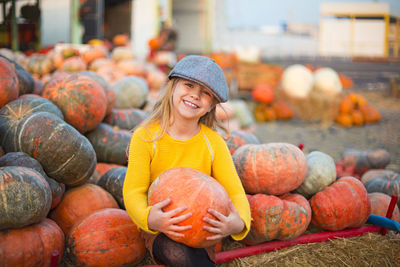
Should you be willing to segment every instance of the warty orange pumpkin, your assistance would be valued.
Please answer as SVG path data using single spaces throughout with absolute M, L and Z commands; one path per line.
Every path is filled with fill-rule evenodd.
M 249 196 L 248 197 L 251 209 L 252 221 L 249 233 L 243 241 L 246 244 L 251 245 L 276 239 L 281 240 L 291 240 L 301 235 L 307 228 L 311 220 L 311 209 L 307 200 L 302 196 L 298 194 L 286 194 L 279 197 L 270 195 L 260 194 Z

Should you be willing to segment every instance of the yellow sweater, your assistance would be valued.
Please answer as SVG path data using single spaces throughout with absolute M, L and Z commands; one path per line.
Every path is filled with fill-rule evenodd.
M 150 233 L 158 233 L 149 229 L 147 221 L 148 216 L 151 206 L 148 205 L 147 198 L 148 189 L 152 182 L 164 171 L 174 167 L 189 167 L 195 169 L 213 177 L 225 188 L 234 205 L 238 211 L 240 216 L 245 224 L 245 228 L 242 232 L 231 236 L 236 240 L 241 240 L 246 236 L 250 228 L 251 216 L 249 204 L 239 177 L 236 172 L 231 156 L 224 140 L 219 134 L 202 124 L 198 134 L 189 139 L 184 141 L 174 139 L 166 134 L 161 138 L 154 142 L 151 141 L 161 130 L 159 124 L 145 128 L 138 128 L 133 134 L 130 142 L 128 167 L 123 188 L 123 196 L 126 209 L 129 215 L 138 227 Z

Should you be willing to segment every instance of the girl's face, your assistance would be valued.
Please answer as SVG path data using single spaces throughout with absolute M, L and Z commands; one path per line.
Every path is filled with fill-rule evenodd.
M 187 120 L 194 120 L 198 121 L 201 117 L 211 110 L 214 104 L 213 103 L 214 96 L 208 89 L 202 86 L 197 83 L 184 79 L 180 79 L 177 83 L 173 93 L 173 110 L 174 118 L 179 119 L 179 118 Z

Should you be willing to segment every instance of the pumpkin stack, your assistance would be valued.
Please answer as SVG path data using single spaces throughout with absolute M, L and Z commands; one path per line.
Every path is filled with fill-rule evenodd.
M 277 101 L 275 97 L 274 89 L 270 85 L 264 84 L 259 84 L 253 88 L 252 93 L 252 97 L 256 102 L 256 104 L 253 113 L 256 120 L 260 122 L 269 121 L 273 121 L 277 119 L 282 120 L 287 120 L 293 118 L 293 112 L 285 102 L 281 100 Z
M 269 143 L 267 144 L 248 144 L 241 146 L 234 152 L 233 157 L 236 169 L 248 196 L 253 220 L 251 226 L 250 232 L 243 242 L 246 244 L 254 244 L 275 239 L 284 240 L 293 239 L 302 234 L 307 228 L 311 220 L 311 211 L 310 206 L 306 198 L 298 194 L 289 193 L 302 184 L 307 174 L 307 165 L 306 158 L 302 151 L 297 147 L 291 144 L 285 143 Z
M 357 126 L 361 126 L 365 124 L 379 122 L 381 118 L 380 114 L 374 107 L 370 105 L 364 97 L 358 94 L 354 93 L 350 93 L 341 100 L 340 106 L 339 113 L 336 118 L 336 122 L 345 127 Z

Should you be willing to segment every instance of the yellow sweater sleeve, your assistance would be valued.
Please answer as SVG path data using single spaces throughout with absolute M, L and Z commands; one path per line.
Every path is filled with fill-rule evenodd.
M 234 240 L 242 240 L 248 233 L 250 229 L 251 221 L 251 213 L 249 203 L 246 196 L 244 189 L 235 168 L 231 155 L 227 146 L 225 142 L 219 135 L 218 137 L 212 138 L 213 142 L 214 154 L 213 166 L 212 167 L 213 171 L 212 175 L 226 190 L 233 203 L 237 210 L 245 225 L 245 229 L 241 232 L 237 234 L 231 235 Z
M 152 154 L 152 146 L 153 142 L 149 142 L 145 140 L 151 140 L 151 137 L 146 134 L 144 128 L 139 128 L 132 134 L 129 150 L 128 166 L 123 187 L 123 197 L 126 210 L 129 215 L 138 227 L 150 233 L 156 233 L 148 228 L 147 218 L 152 206 L 148 206 L 147 195 L 148 189 L 151 183 L 150 172 L 150 166 Z

